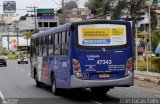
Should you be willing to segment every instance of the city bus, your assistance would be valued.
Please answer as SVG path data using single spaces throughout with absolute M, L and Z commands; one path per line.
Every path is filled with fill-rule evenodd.
M 35 34 L 31 38 L 31 52 L 30 50 L 31 58 L 30 57 L 31 65 L 31 77 L 35 79 L 37 87 L 41 87 L 43 84 L 51 86 L 53 93 L 56 94 L 60 93 L 62 89 L 81 89 L 90 88 L 91 92 L 98 94 L 104 94 L 112 88 L 117 87 L 127 87 L 132 86 L 134 82 L 133 79 L 133 70 L 134 72 L 133 63 L 132 40 L 132 31 L 130 22 L 123 21 L 93 20 L 87 20 L 89 21 L 74 22 L 68 23 L 45 31 Z

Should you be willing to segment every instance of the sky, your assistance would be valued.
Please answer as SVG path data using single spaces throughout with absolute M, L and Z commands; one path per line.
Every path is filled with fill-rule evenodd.
M 52 8 L 57 9 L 61 7 L 61 5 L 57 5 L 57 4 L 61 4 L 61 0 L 0 0 L 0 6 L 1 4 L 0 9 L 0 14 L 4 13 L 3 12 L 3 9 L 2 4 L 3 6 L 3 1 L 15 1 L 16 3 L 16 8 L 19 9 L 26 9 L 27 5 L 28 7 L 33 6 L 35 6 L 39 8 Z M 27 10 L 17 10 L 15 14 L 15 16 L 16 16 L 18 17 L 14 17 L 14 18 L 18 18 L 23 15 L 27 14 Z M 84 7 L 83 4 L 88 0 L 78 0 L 77 3 L 79 7 Z M 64 0 L 66 2 L 71 0 Z M 20 15 L 18 16 L 16 15 Z

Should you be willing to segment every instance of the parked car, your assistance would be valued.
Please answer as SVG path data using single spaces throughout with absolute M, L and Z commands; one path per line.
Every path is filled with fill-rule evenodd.
M 5 56 L 1 55 L 0 56 L 0 65 L 8 66 L 7 65 L 7 60 Z
M 148 56 L 150 57 L 150 55 L 153 57 L 157 56 L 153 53 L 151 54 L 149 50 L 148 52 Z M 147 53 L 147 52 L 144 52 L 143 55 L 143 57 L 146 57 Z
M 138 55 L 143 55 L 144 51 L 145 50 L 138 50 L 137 54 L 138 52 Z
M 28 60 L 27 56 L 23 55 L 20 55 L 17 60 L 18 62 L 19 63 L 17 64 L 24 63 L 28 64 Z

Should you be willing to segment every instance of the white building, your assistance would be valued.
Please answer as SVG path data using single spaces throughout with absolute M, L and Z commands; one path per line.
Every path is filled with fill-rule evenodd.
M 1 36 L 0 38 L 1 42 L 1 46 L 6 48 L 7 50 L 8 48 L 8 42 L 9 44 L 9 50 L 16 50 L 17 48 L 17 34 L 12 32 L 9 32 L 9 36 L 8 33 L 1 33 L 0 37 Z M 18 34 L 18 46 L 27 46 L 27 42 L 29 47 L 30 44 L 30 39 L 28 40 L 24 38 L 22 34 Z M 9 43 L 8 40 L 8 35 L 9 37 Z

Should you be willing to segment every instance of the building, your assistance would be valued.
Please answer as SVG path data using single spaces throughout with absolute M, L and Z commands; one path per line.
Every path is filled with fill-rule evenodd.
M 54 16 L 54 18 L 52 19 L 37 19 L 37 23 L 38 29 L 39 31 L 43 31 L 51 28 L 57 27 L 59 24 L 59 17 L 58 16 Z
M 1 43 L 0 42 L 1 46 L 2 47 L 3 47 L 7 49 L 8 49 L 8 43 L 9 45 L 9 50 L 17 50 L 18 47 L 26 47 L 28 45 L 29 47 L 30 43 L 30 39 L 28 40 L 24 38 L 22 34 L 18 34 L 18 39 L 17 37 L 17 33 L 10 32 L 8 33 L 1 33 L 0 37 Z M 17 38 L 18 40 L 18 46 L 17 43 Z
M 12 14 L 6 13 L 2 13 L 4 14 L 0 14 L 0 25 L 9 24 L 13 23 L 12 22 L 12 20 L 14 15 Z

